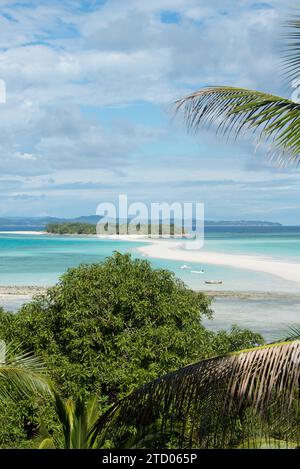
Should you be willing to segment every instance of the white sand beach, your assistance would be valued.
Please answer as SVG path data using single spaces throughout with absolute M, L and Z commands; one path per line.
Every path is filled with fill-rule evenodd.
M 181 242 L 168 241 L 164 240 L 151 240 L 152 242 L 148 245 L 139 247 L 138 251 L 143 254 L 150 257 L 155 258 L 180 261 L 191 263 L 198 263 L 219 265 L 267 273 L 295 283 L 300 284 L 300 264 L 286 261 L 277 260 L 270 257 L 260 257 L 256 256 L 210 252 L 202 250 L 188 250 L 183 247 L 185 243 Z
M 48 287 L 34 286 L 18 286 L 14 285 L 8 286 L 0 286 L 0 306 L 9 311 L 17 311 L 22 305 L 27 303 L 31 301 L 33 297 L 46 293 Z
M 90 236 L 96 237 L 100 239 L 109 240 L 123 241 L 130 242 L 142 241 L 143 242 L 152 242 L 152 240 L 148 235 L 128 234 L 115 234 L 111 235 L 101 234 L 95 234 L 97 235 L 92 235 Z
M 17 235 L 36 235 L 36 236 L 48 234 L 46 232 L 42 231 L 27 231 L 22 230 L 24 231 L 0 231 L 0 234 L 7 234 L 12 235 L 10 234 Z
M 0 285 L 0 297 L 5 296 L 32 296 L 45 293 L 49 287 L 48 286 L 26 285 Z

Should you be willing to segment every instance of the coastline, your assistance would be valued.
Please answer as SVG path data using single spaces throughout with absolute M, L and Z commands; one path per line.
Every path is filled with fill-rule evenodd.
M 0 231 L 0 236 L 1 234 L 10 235 L 8 234 L 15 235 L 42 236 L 53 237 L 63 237 L 86 238 L 98 238 L 102 240 L 110 240 L 132 242 L 140 241 L 143 242 L 150 242 L 154 241 L 146 235 L 116 235 L 118 234 L 112 235 L 93 234 L 75 233 L 62 233 L 64 234 L 57 233 L 53 233 L 45 231 L 32 231 L 28 230 L 16 231 L 9 231 Z
M 276 276 L 294 283 L 300 285 L 300 264 L 291 262 L 278 260 L 266 257 L 263 258 L 258 256 L 222 253 L 197 250 L 186 250 L 183 246 L 183 242 L 173 242 L 162 240 L 152 240 L 151 244 L 145 246 L 141 246 L 137 248 L 139 252 L 148 257 L 169 260 L 173 260 L 192 263 L 196 263 L 209 264 L 232 267 L 240 269 L 244 269 L 258 272 L 262 272 Z
M 30 285 L 24 286 L 20 285 L 0 285 L 0 298 L 5 295 L 6 296 L 12 295 L 17 296 L 32 296 L 40 294 L 46 293 L 47 289 L 51 287 L 47 286 L 40 286 Z
M 49 233 L 42 231 L 32 231 L 28 230 L 16 231 L 9 231 L 5 230 L 7 231 L 0 231 L 0 235 L 3 234 L 10 234 L 17 235 L 15 234 L 24 235 L 31 235 L 36 236 L 45 235 Z
M 208 296 L 212 298 L 229 298 L 242 299 L 260 299 L 264 300 L 273 299 L 300 299 L 300 292 L 299 294 L 291 292 L 290 293 L 271 291 L 240 291 L 224 290 L 220 291 L 200 289 L 196 291 L 202 292 Z M 23 296 L 28 297 L 32 297 L 36 295 L 45 294 L 48 288 L 51 288 L 51 286 L 44 286 L 26 285 L 22 286 L 16 285 L 0 285 L 0 302 L 3 297 L 21 297 Z
M 146 235 L 85 235 L 81 234 L 73 235 L 69 234 L 63 235 L 55 235 L 51 233 L 39 231 L 0 231 L 0 233 L 16 234 L 56 236 L 77 237 L 75 238 L 97 237 L 103 240 L 126 241 L 139 242 L 142 244 L 134 249 L 144 256 L 151 258 L 201 264 L 210 264 L 267 273 L 289 281 L 298 286 L 300 282 L 300 264 L 287 261 L 274 259 L 270 257 L 261 257 L 252 255 L 219 253 L 202 250 L 189 250 L 185 249 L 184 244 L 190 241 L 150 238 Z M 245 299 L 269 299 L 300 298 L 300 293 L 294 292 L 278 292 L 270 290 L 260 291 L 242 290 L 212 290 L 210 285 L 203 284 L 201 288 L 197 288 L 198 291 L 202 291 L 210 297 Z M 27 296 L 32 297 L 39 294 L 44 294 L 51 285 L 40 286 L 36 285 L 0 285 L 0 300 L 5 296 Z M 222 280 L 222 278 L 215 278 L 209 280 Z

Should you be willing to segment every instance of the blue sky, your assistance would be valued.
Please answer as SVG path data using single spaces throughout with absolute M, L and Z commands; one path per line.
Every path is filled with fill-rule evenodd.
M 225 84 L 253 88 L 290 96 L 292 91 L 288 84 L 284 83 L 279 68 L 280 24 L 296 2 L 273 0 L 266 2 L 223 0 L 152 0 L 18 1 L 2 0 L 0 8 L 0 78 L 6 81 L 8 102 L 0 105 L 0 215 L 73 216 L 95 213 L 97 203 L 116 200 L 118 193 L 127 193 L 130 201 L 163 202 L 204 201 L 207 219 L 262 219 L 300 225 L 300 195 L 299 170 L 295 168 L 282 169 L 272 167 L 250 141 L 226 142 L 207 131 L 188 135 L 181 117 L 173 118 L 172 103 L 177 99 L 203 86 Z

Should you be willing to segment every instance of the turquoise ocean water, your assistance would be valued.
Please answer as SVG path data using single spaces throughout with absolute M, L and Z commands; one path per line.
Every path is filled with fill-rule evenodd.
M 208 287 L 203 283 L 207 279 L 223 279 L 223 284 L 208 289 L 239 291 L 262 291 L 287 293 L 286 298 L 245 300 L 225 298 L 219 298 L 214 302 L 215 320 L 207 323 L 214 329 L 227 328 L 232 322 L 260 331 L 269 339 L 278 337 L 289 324 L 300 322 L 300 297 L 299 286 L 293 282 L 288 282 L 276 276 L 240 269 L 194 263 L 191 269 L 181 270 L 181 262 L 150 259 L 154 267 L 171 269 L 190 286 L 196 289 L 204 289 Z M 136 249 L 141 243 L 73 237 L 28 235 L 0 233 L 0 285 L 53 285 L 67 268 L 84 263 L 101 262 L 115 250 L 122 252 L 131 252 L 133 256 L 141 256 Z M 204 250 L 210 251 L 252 255 L 288 260 L 292 262 L 300 262 L 300 227 L 227 228 L 223 227 L 206 230 Z M 18 305 L 14 299 L 14 304 L 3 304 L 10 309 L 16 309 Z M 190 271 L 204 269 L 204 274 L 194 274 Z M 288 293 L 299 295 L 299 300 L 294 297 L 288 297 Z

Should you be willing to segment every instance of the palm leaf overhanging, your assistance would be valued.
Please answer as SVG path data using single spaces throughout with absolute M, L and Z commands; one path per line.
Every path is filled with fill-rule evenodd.
M 40 358 L 36 356 L 30 351 L 25 351 L 16 344 L 6 344 L 0 340 L 0 400 L 5 401 L 12 398 L 12 397 L 17 398 L 20 396 L 31 396 L 34 394 L 38 394 L 42 395 L 50 393 L 49 383 L 45 373 L 45 367 Z
M 288 341 L 291 341 L 300 340 L 300 327 L 299 325 L 296 325 L 289 327 L 288 333 L 288 337 L 284 340 Z
M 290 80 L 296 79 L 300 79 L 300 14 L 295 14 L 292 18 L 285 22 L 286 34 L 285 33 L 286 44 L 283 55 L 283 67 L 286 73 L 286 77 Z
M 150 428 L 153 435 L 155 427 L 158 446 L 164 445 L 170 434 L 176 437 L 176 446 L 206 448 L 247 446 L 252 441 L 284 441 L 291 446 L 296 446 L 300 439 L 299 383 L 300 375 L 300 341 L 274 344 L 215 358 L 204 360 L 161 377 L 138 389 L 115 405 L 98 420 L 96 427 L 97 433 L 104 437 L 115 439 L 120 446 L 126 442 L 131 432 L 135 432 L 139 441 L 146 439 Z
M 224 134 L 237 136 L 243 132 L 250 131 L 255 135 L 258 143 L 264 141 L 269 142 L 268 156 L 283 166 L 293 162 L 299 165 L 300 159 L 300 104 L 290 99 L 263 92 L 227 86 L 216 86 L 204 88 L 191 94 L 176 102 L 176 108 L 183 111 L 189 129 L 196 131 L 203 125 L 217 124 L 218 131 Z M 287 22 L 288 30 L 286 35 L 288 41 L 284 57 L 283 65 L 289 79 L 300 78 L 300 15 L 296 16 Z
M 268 151 L 269 158 L 278 160 L 282 166 L 290 162 L 300 163 L 300 104 L 293 102 L 292 100 L 262 92 L 232 87 L 223 86 L 205 88 L 190 95 L 177 102 L 177 110 L 184 108 L 185 119 L 190 130 L 197 131 L 201 125 L 216 123 L 218 127 L 218 131 L 229 135 L 234 133 L 237 137 L 243 131 L 251 130 L 258 136 L 257 143 L 261 142 L 263 138 L 272 142 Z

